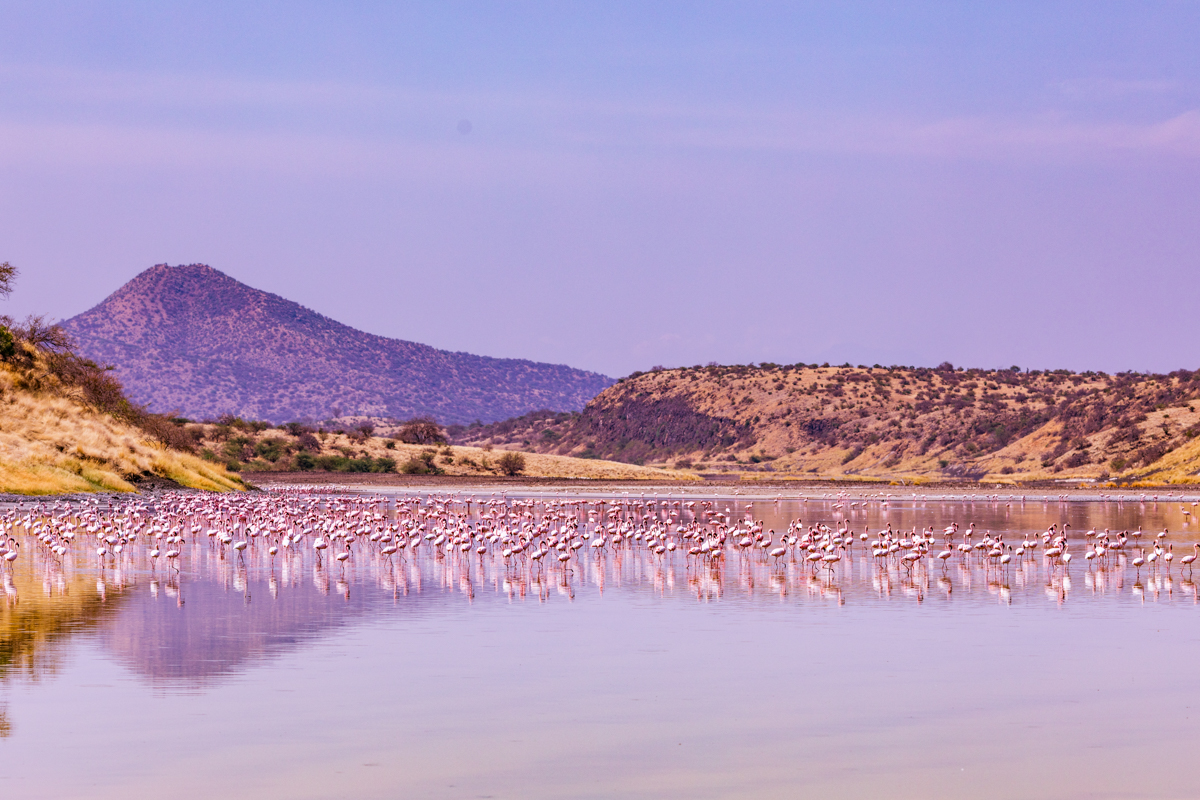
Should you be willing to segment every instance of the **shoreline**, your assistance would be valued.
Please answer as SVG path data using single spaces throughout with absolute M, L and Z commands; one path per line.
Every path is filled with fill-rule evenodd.
M 925 484 L 917 486 L 859 482 L 777 480 L 773 481 L 706 480 L 702 481 L 637 481 L 631 480 L 509 477 L 425 476 L 324 473 L 257 473 L 253 486 L 265 490 L 295 488 L 390 494 L 412 493 L 547 495 L 610 497 L 617 494 L 673 496 L 715 499 L 787 500 L 792 499 L 841 499 L 881 501 L 890 498 L 892 502 L 918 501 L 1029 502 L 1048 501 L 1137 503 L 1144 502 L 1200 502 L 1200 485 L 1128 488 L 1099 491 L 1099 487 L 1061 486 L 1026 486 L 975 484 Z

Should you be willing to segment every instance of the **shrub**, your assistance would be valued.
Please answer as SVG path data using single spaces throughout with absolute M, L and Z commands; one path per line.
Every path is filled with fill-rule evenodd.
M 313 433 L 309 431 L 304 431 L 299 434 L 296 444 L 299 450 L 306 451 L 319 452 L 321 449 L 321 443 Z
M 396 434 L 396 438 L 405 443 L 423 445 L 444 444 L 447 440 L 445 434 L 432 417 L 419 417 L 410 420 L 402 424 Z
M 0 326 L 0 359 L 8 360 L 16 354 L 16 346 L 14 338 L 10 330 L 4 326 Z
M 314 467 L 324 470 L 334 472 L 365 473 L 377 473 L 394 472 L 396 468 L 396 460 L 389 458 L 372 459 L 368 457 L 358 458 L 352 458 L 336 455 L 313 456 L 301 452 L 296 459 L 296 464 L 299 469 L 307 469 Z
M 251 441 L 248 437 L 242 436 L 235 436 L 226 441 L 223 447 L 223 451 L 227 458 L 236 460 L 243 459 L 248 459 L 253 457 L 253 451 L 251 447 Z
M 525 469 L 526 463 L 524 454 L 518 452 L 510 451 L 505 453 L 497 459 L 496 464 L 501 473 L 507 476 L 516 476 L 521 474 Z
M 444 474 L 443 470 L 435 464 L 435 460 L 437 453 L 433 450 L 424 450 L 401 465 L 400 471 L 405 474 L 433 474 L 437 475 Z M 386 459 L 389 461 L 395 462 L 390 459 Z
M 281 438 L 277 437 L 269 437 L 263 439 L 256 444 L 255 449 L 255 453 L 259 456 L 273 463 L 277 461 L 288 451 L 287 442 Z
M 1074 468 L 1088 464 L 1091 460 L 1087 453 L 1082 451 L 1076 451 L 1070 456 L 1069 456 L 1064 465 L 1067 469 Z
M 406 475 L 420 475 L 429 474 L 429 470 L 426 464 L 418 458 L 410 458 L 400 466 L 399 472 Z

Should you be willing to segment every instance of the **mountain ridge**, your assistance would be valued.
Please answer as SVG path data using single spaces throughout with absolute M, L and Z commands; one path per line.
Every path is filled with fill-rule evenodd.
M 400 417 L 431 415 L 447 423 L 500 419 L 543 407 L 576 410 L 613 381 L 605 376 L 565 366 L 440 350 L 428 345 L 366 333 L 275 294 L 252 288 L 205 264 L 175 266 L 162 264 L 146 269 L 93 308 L 62 323 L 88 358 L 113 365 L 132 398 L 155 409 L 202 419 L 228 414 L 277 422 L 299 419 L 322 419 L 345 412 Z

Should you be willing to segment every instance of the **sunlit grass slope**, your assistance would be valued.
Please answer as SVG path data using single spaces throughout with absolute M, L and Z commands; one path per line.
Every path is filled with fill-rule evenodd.
M 30 495 L 98 491 L 134 491 L 136 479 L 150 475 L 167 478 L 189 488 L 219 491 L 244 488 L 242 481 L 219 465 L 209 463 L 196 456 L 167 448 L 141 429 L 89 407 L 42 371 L 40 360 L 29 367 L 0 364 L 0 491 Z

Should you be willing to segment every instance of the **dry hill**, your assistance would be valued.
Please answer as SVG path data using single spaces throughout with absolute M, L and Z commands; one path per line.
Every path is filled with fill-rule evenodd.
M 138 275 L 96 307 L 63 323 L 90 359 L 112 365 L 133 399 L 157 411 L 178 413 L 197 420 L 227 415 L 278 422 L 306 419 L 322 420 L 348 412 L 402 418 L 430 414 L 445 422 L 493 421 L 541 407 L 576 411 L 612 381 L 604 376 L 564 366 L 443 351 L 426 345 L 363 333 L 285 299 L 247 286 L 210 267 L 198 264 L 174 267 L 158 265 Z
M 538 412 L 486 426 L 451 427 L 452 441 L 462 444 L 517 444 L 540 451 L 651 464 L 671 464 L 696 470 L 840 478 L 1033 480 L 1083 478 L 1149 483 L 1199 482 L 1200 462 L 1200 372 L 1181 370 L 1168 375 L 1081 373 L 1058 371 L 902 368 L 761 365 L 696 367 L 639 373 L 617 382 L 576 414 Z
M 22 326 L 0 317 L 0 492 L 35 494 L 96 491 L 132 491 L 140 485 L 174 485 L 217 491 L 245 487 L 238 477 L 170 444 L 190 445 L 177 426 L 128 402 L 119 385 L 104 369 L 75 355 L 61 331 L 35 318 Z

